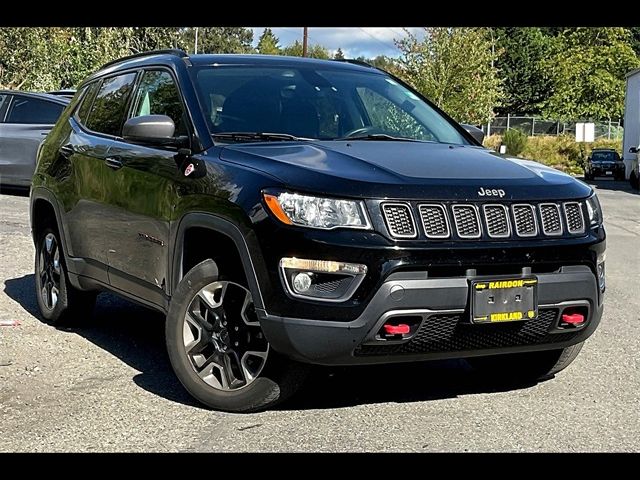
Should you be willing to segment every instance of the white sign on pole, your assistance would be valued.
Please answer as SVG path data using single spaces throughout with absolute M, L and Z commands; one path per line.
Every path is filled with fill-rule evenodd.
M 594 142 L 595 138 L 595 123 L 576 123 L 576 142 Z

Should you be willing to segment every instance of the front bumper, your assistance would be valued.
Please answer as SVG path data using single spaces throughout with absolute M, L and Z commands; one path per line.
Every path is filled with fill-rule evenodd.
M 561 267 L 558 272 L 538 274 L 538 293 L 539 315 L 535 320 L 484 325 L 475 325 L 468 322 L 469 277 L 428 278 L 423 271 L 399 272 L 390 274 L 377 290 L 360 315 L 353 321 L 336 321 L 295 318 L 272 315 L 263 310 L 258 311 L 264 333 L 275 350 L 297 360 L 309 363 L 328 365 L 364 364 L 449 358 L 563 348 L 582 341 L 591 335 L 599 323 L 603 311 L 602 300 L 593 271 L 586 265 Z M 376 334 L 387 319 L 393 316 L 410 316 L 419 318 L 419 327 L 410 338 L 396 342 L 376 339 Z M 587 321 L 577 329 L 562 329 L 557 325 L 562 311 L 569 306 L 582 306 L 588 309 Z
M 593 165 L 588 169 L 588 173 L 594 176 L 618 176 L 624 173 L 624 164 L 621 165 L 611 166 L 610 167 L 606 166 L 601 166 Z

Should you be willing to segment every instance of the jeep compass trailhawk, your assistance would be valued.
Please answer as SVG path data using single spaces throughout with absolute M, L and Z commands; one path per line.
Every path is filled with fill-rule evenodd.
M 275 56 L 187 55 L 180 51 L 159 51 L 133 56 L 106 65 L 83 83 L 41 148 L 31 190 L 31 221 L 36 250 L 36 292 L 42 316 L 54 324 L 87 318 L 99 291 L 109 290 L 166 313 L 166 346 L 175 373 L 190 394 L 209 407 L 230 411 L 250 411 L 268 407 L 294 393 L 310 364 L 343 365 L 463 358 L 480 371 L 524 381 L 552 376 L 572 362 L 600 321 L 603 309 L 605 236 L 599 202 L 590 186 L 539 163 L 501 156 L 482 147 L 468 131 L 399 79 L 365 64 Z

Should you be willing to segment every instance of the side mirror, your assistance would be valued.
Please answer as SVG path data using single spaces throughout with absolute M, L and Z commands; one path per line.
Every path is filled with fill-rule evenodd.
M 485 136 L 483 131 L 475 126 L 467 124 L 460 124 L 481 146 Z
M 638 147 L 630 147 L 629 149 L 629 153 L 637 154 L 640 150 L 640 148 Z
M 174 137 L 175 129 L 175 125 L 172 119 L 165 115 L 146 115 L 128 119 L 124 124 L 122 135 L 124 140 L 136 143 L 148 145 L 167 146 L 176 144 L 176 138 Z

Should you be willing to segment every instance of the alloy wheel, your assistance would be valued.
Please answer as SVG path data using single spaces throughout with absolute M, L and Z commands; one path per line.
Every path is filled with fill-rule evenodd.
M 185 352 L 192 368 L 201 379 L 211 387 L 226 391 L 238 390 L 251 384 L 260 374 L 265 365 L 269 351 L 269 345 L 260 327 L 250 292 L 239 284 L 227 281 L 215 281 L 200 290 L 190 303 L 183 324 L 183 341 Z
M 60 255 L 60 251 L 57 239 L 53 233 L 48 233 L 43 240 L 39 253 L 39 259 L 40 293 L 43 303 L 47 309 L 54 310 L 57 304 L 60 293 L 61 272 Z

